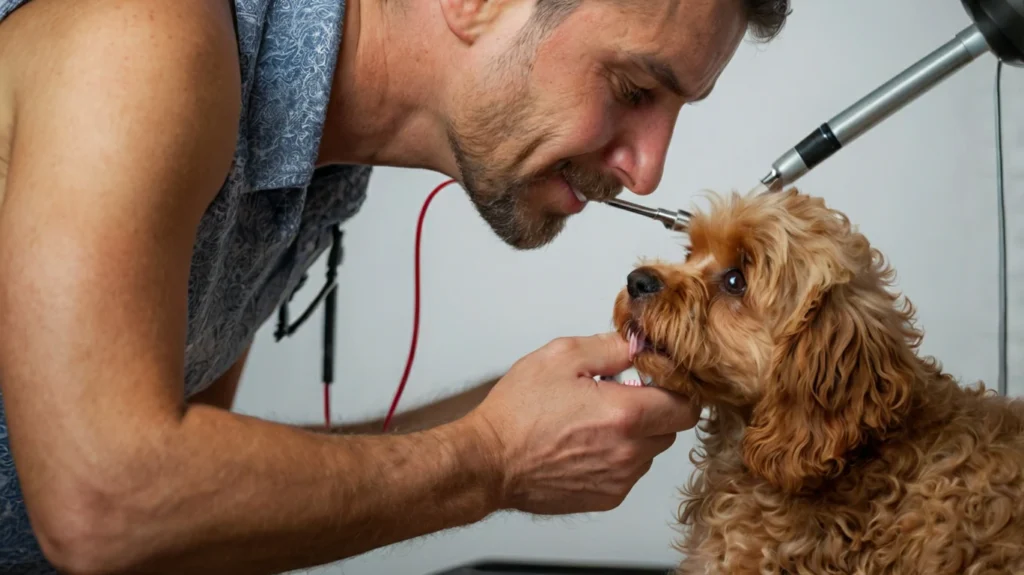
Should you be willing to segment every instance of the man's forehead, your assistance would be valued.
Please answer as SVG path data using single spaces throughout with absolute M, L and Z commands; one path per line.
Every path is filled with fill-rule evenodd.
M 626 59 L 650 75 L 668 91 L 690 102 L 697 102 L 707 97 L 742 39 L 746 28 L 745 18 L 738 0 L 651 0 L 653 7 L 646 9 L 635 9 L 632 13 L 638 17 L 628 26 L 631 46 L 626 48 Z
M 682 81 L 670 62 L 664 57 L 648 53 L 640 53 L 638 54 L 629 54 L 628 58 L 632 64 L 642 69 L 662 85 L 665 89 L 689 102 L 698 102 L 704 99 L 709 95 L 712 84 L 696 88 Z

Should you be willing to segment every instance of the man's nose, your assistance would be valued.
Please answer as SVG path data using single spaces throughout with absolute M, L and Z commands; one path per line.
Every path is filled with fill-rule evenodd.
M 624 180 L 623 184 L 635 194 L 646 195 L 656 190 L 663 176 L 667 152 L 675 126 L 675 115 L 670 116 L 663 112 L 650 112 L 648 117 L 632 116 L 626 123 L 616 143 L 609 152 L 608 162 L 612 169 L 620 173 Z

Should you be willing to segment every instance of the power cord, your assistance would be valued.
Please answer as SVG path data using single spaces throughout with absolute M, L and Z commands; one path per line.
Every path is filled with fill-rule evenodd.
M 337 301 L 337 270 L 342 258 L 342 232 L 336 224 L 332 229 L 332 243 L 327 262 L 326 280 L 325 285 L 306 309 L 294 323 L 290 322 L 289 305 L 294 296 L 304 285 L 309 277 L 304 274 L 290 294 L 279 307 L 277 327 L 274 334 L 276 342 L 292 335 L 309 319 L 320 302 L 324 302 L 324 316 L 322 356 L 323 401 L 324 421 L 326 430 L 331 431 L 331 388 L 334 377 L 334 363 Z M 386 432 L 396 410 L 410 374 L 418 341 L 420 306 L 420 256 L 422 231 L 426 212 L 433 198 L 445 187 L 456 181 L 448 180 L 435 188 L 427 197 L 420 212 L 415 241 L 414 308 L 412 339 L 405 369 L 401 380 L 383 425 Z
M 1004 181 L 1001 92 L 1002 61 L 997 59 L 995 81 L 995 111 L 997 204 L 998 231 L 999 299 L 998 346 L 999 359 L 998 392 L 1004 396 L 1008 395 L 1008 361 L 1007 357 L 1008 339 L 1008 310 L 1007 245 Z
M 404 372 L 384 422 L 382 430 L 386 432 L 395 412 L 409 377 L 418 341 L 420 306 L 420 258 L 422 230 L 427 209 L 435 196 L 445 187 L 455 182 L 455 180 L 448 180 L 435 188 L 426 198 L 420 212 L 416 230 L 414 256 L 415 267 L 414 272 L 414 309 L 412 338 Z

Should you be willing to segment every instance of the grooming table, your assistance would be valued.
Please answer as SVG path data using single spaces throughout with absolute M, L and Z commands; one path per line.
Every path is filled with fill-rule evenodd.
M 439 572 L 435 572 L 429 575 L 671 575 L 675 567 L 669 566 L 658 567 L 654 566 L 604 565 L 598 564 L 584 565 L 564 563 L 537 563 L 501 560 L 478 562 Z

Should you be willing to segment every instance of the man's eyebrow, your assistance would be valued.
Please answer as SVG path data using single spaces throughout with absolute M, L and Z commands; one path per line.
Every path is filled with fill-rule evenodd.
M 645 54 L 633 56 L 634 63 L 644 70 L 658 81 L 663 86 L 671 92 L 681 97 L 686 98 L 689 96 L 682 86 L 672 67 L 667 64 L 663 61 L 651 55 Z

